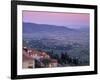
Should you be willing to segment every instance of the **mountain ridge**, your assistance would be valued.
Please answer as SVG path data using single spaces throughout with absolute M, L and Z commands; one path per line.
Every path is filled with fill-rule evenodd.
M 23 33 L 33 33 L 39 31 L 51 31 L 49 32 L 56 31 L 60 31 L 58 32 L 63 31 L 73 31 L 75 29 L 71 29 L 67 27 L 63 26 L 50 25 L 46 24 L 41 24 L 31 23 L 27 23 L 23 22 Z

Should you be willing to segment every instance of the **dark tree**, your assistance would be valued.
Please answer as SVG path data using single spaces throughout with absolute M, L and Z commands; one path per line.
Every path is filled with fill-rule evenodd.
M 78 58 L 74 58 L 73 60 L 73 64 L 78 65 Z
M 35 61 L 35 68 L 41 68 L 41 64 L 40 61 L 36 60 Z
M 66 57 L 64 53 L 61 53 L 61 57 L 62 63 L 66 64 Z
M 46 68 L 47 66 L 48 68 L 49 62 L 50 64 L 50 59 L 43 59 L 42 61 Z

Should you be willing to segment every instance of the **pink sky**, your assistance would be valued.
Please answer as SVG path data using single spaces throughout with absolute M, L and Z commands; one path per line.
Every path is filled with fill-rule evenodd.
M 35 23 L 42 24 L 58 25 L 65 26 L 70 26 L 68 25 L 72 26 L 76 25 L 74 26 L 89 26 L 89 23 L 90 19 L 89 21 L 90 15 L 87 13 L 82 14 L 76 13 L 60 13 L 54 12 L 56 13 L 52 12 L 43 12 L 29 11 L 23 11 L 23 22 Z

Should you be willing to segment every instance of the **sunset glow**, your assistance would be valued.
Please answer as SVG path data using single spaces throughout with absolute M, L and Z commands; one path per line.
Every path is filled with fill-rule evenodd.
M 35 23 L 42 24 L 59 25 L 57 26 L 75 26 L 73 27 L 79 26 L 83 26 L 81 27 L 85 26 L 89 26 L 89 23 L 90 19 L 89 21 L 90 15 L 87 13 L 82 13 L 84 14 L 80 13 L 61 13 L 57 12 L 59 13 L 55 12 L 42 12 L 36 11 L 38 12 L 34 11 L 23 11 L 23 22 Z

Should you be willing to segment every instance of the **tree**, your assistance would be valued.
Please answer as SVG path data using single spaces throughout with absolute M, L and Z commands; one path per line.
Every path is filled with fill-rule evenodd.
M 48 66 L 50 62 L 50 59 L 45 59 L 47 58 L 43 59 L 42 61 L 45 66 L 45 67 L 49 67 Z
M 35 60 L 35 68 L 41 68 L 41 63 L 37 60 Z
M 61 53 L 61 59 L 62 65 L 63 63 L 66 64 L 66 57 L 64 53 Z
M 78 58 L 74 58 L 73 60 L 73 64 L 78 65 Z

